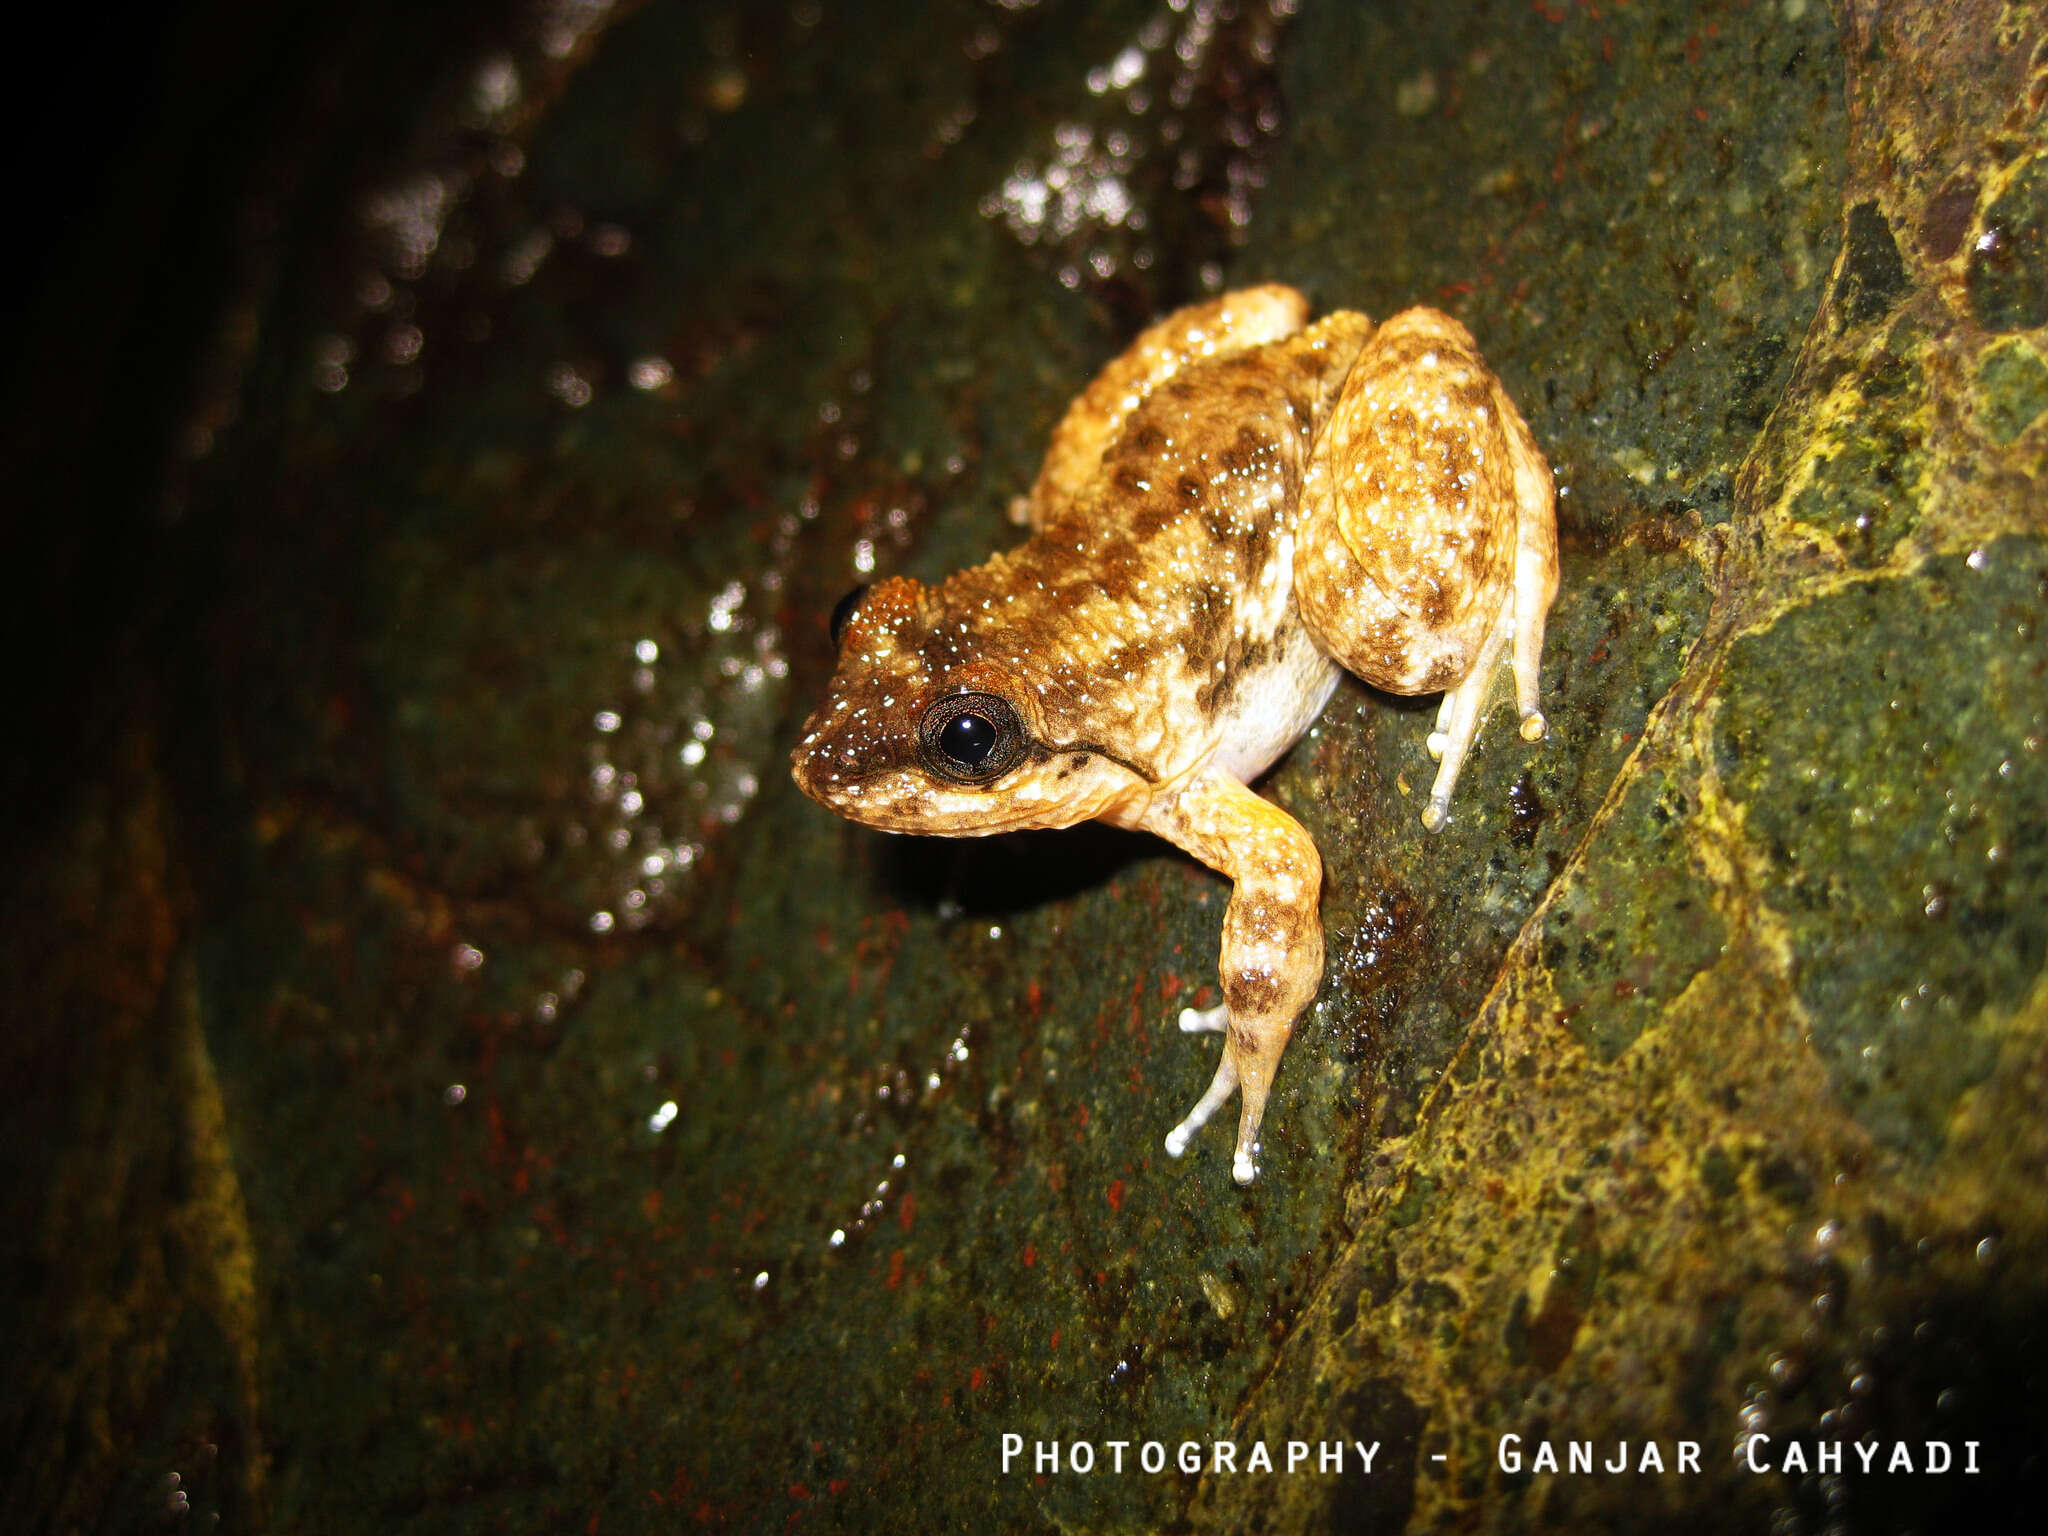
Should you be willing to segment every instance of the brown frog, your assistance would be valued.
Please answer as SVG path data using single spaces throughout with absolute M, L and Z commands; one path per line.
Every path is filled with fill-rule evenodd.
M 1461 324 L 1434 309 L 1413 308 L 1376 327 L 1363 314 L 1339 310 L 1310 327 L 1298 292 L 1266 284 L 1181 310 L 1143 333 L 1067 411 L 1021 513 L 1034 537 L 933 587 L 900 576 L 851 595 L 835 619 L 840 656 L 827 701 L 808 721 L 792 769 L 804 793 L 857 822 L 895 832 L 967 836 L 1100 820 L 1161 835 L 1234 881 L 1221 941 L 1222 1004 L 1181 1014 L 1181 1028 L 1224 1032 L 1223 1057 L 1208 1091 L 1165 1139 L 1173 1156 L 1236 1090 L 1243 1095 L 1232 1172 L 1240 1184 L 1256 1177 L 1261 1118 L 1288 1036 L 1321 980 L 1320 855 L 1301 825 L 1248 788 L 1318 716 L 1343 669 L 1396 694 L 1445 693 L 1428 748 L 1441 762 L 1421 819 L 1441 828 L 1497 662 L 1510 652 L 1522 738 L 1539 739 L 1538 660 L 1557 577 L 1553 477 L 1522 418 Z

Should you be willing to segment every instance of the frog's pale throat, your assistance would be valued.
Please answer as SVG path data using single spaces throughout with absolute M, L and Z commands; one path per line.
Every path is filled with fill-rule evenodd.
M 1428 750 L 1441 761 L 1421 819 L 1441 828 L 1497 662 L 1510 656 L 1523 739 L 1542 737 L 1537 668 L 1557 571 L 1552 475 L 1520 415 L 1460 324 L 1433 309 L 1411 309 L 1379 326 L 1346 310 L 1305 328 L 1306 303 L 1293 289 L 1267 284 L 1182 310 L 1144 332 L 1067 411 L 1020 515 L 1034 537 L 933 587 L 896 577 L 860 593 L 835 614 L 839 666 L 792 759 L 795 781 L 811 797 L 858 822 L 897 832 L 975 835 L 1099 819 L 1163 836 L 1234 881 L 1221 946 L 1222 1004 L 1181 1013 L 1181 1028 L 1224 1033 L 1223 1057 L 1208 1091 L 1165 1141 L 1175 1157 L 1235 1091 L 1242 1096 L 1232 1174 L 1242 1184 L 1256 1177 L 1261 1119 L 1286 1041 L 1321 980 L 1320 856 L 1300 824 L 1246 787 L 1314 722 L 1343 668 L 1392 693 L 1444 692 Z

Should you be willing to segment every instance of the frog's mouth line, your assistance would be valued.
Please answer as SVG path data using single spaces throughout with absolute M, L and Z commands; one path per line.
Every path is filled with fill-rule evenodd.
M 871 794 L 878 781 L 905 774 L 929 775 L 921 765 L 896 764 L 875 774 L 839 777 L 830 787 L 797 763 L 796 785 L 810 798 L 857 823 L 892 833 L 944 836 L 978 836 L 1065 826 L 1104 815 L 1106 806 L 1127 794 L 1154 791 L 1160 777 L 1117 753 L 1080 741 L 1057 745 L 1033 741 L 1013 769 L 981 786 L 926 778 L 896 794 Z M 1077 807 L 1058 794 L 1059 780 L 1052 780 L 1044 797 L 1022 804 L 1007 802 L 1004 791 L 1015 786 L 1019 769 L 1043 769 L 1065 757 L 1114 765 L 1132 776 L 1133 784 Z M 958 817 L 958 825 L 934 825 Z
M 1039 744 L 1046 761 L 1062 756 L 1084 754 L 1110 762 L 1127 770 L 1149 787 L 1156 787 L 1160 780 L 1157 774 L 1102 746 L 1087 742 L 1074 742 L 1065 745 Z

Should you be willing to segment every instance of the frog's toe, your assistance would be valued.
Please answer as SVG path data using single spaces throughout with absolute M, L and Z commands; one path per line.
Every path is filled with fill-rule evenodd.
M 1207 1009 L 1183 1008 L 1178 1018 L 1178 1027 L 1183 1033 L 1223 1032 L 1227 1029 L 1229 1018 L 1228 1004 L 1219 1004 Z
M 1511 640 L 1512 618 L 1505 615 L 1483 642 L 1464 676 L 1444 692 L 1436 726 L 1427 739 L 1429 754 L 1439 765 L 1422 818 L 1426 830 L 1436 832 L 1448 823 L 1451 798 L 1478 731 L 1493 670 Z
M 1182 1156 L 1192 1138 L 1236 1092 L 1239 1084 L 1239 1071 L 1226 1051 L 1209 1087 L 1188 1115 L 1166 1135 L 1164 1146 L 1169 1155 L 1176 1158 Z M 1183 1019 L 1197 1010 L 1184 1010 Z
M 1445 691 L 1441 700 L 1434 725 L 1426 739 L 1426 750 L 1432 761 L 1441 761 L 1445 753 L 1453 744 L 1452 732 L 1456 721 L 1457 691 L 1453 688 Z

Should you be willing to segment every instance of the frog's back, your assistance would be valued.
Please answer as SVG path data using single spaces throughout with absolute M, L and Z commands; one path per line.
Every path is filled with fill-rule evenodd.
M 1086 486 L 1050 516 L 1031 541 L 945 583 L 945 605 L 985 648 L 1049 661 L 1062 688 L 1080 691 L 1089 707 L 1130 716 L 1118 729 L 1147 744 L 1146 755 L 1161 774 L 1223 742 L 1233 770 L 1249 775 L 1264 768 L 1319 710 L 1336 675 L 1299 622 L 1292 589 L 1294 534 L 1310 447 L 1370 326 L 1363 316 L 1341 313 L 1292 336 L 1192 366 L 1154 387 L 1126 418 Z
M 1229 550 L 1251 540 L 1254 563 L 1268 540 L 1292 525 L 1309 448 L 1371 326 L 1359 313 L 1341 312 L 1291 336 L 1191 365 L 1150 389 L 1110 441 L 1089 484 L 1043 526 L 1047 534 L 1078 519 L 1100 536 L 1121 530 L 1144 559 L 1158 564 L 1157 547 Z
M 1293 536 L 1310 447 L 1370 326 L 1363 315 L 1341 313 L 1292 336 L 1188 368 L 1149 392 L 1105 452 L 1092 485 L 1017 553 L 1019 566 L 1060 589 L 1072 612 L 1114 608 L 1125 621 L 1181 642 L 1190 670 L 1211 673 L 1230 666 L 1246 646 L 1271 639 L 1290 605 Z

